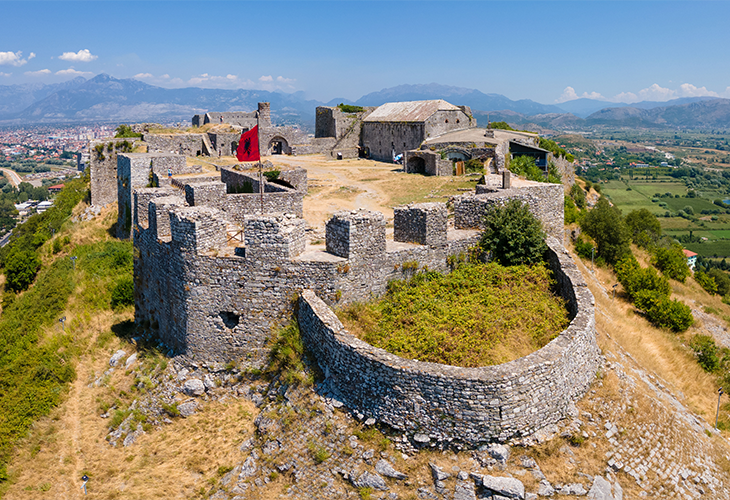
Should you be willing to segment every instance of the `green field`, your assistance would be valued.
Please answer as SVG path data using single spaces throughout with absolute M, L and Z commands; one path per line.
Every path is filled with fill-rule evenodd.
M 711 201 L 718 198 L 724 199 L 729 197 L 715 190 L 703 190 L 700 194 L 704 197 L 686 198 L 687 188 L 685 184 L 670 177 L 661 176 L 658 180 L 630 180 L 626 178 L 620 181 L 614 180 L 601 184 L 602 193 L 609 197 L 613 204 L 620 208 L 625 216 L 632 211 L 644 208 L 658 216 L 663 230 L 670 237 L 678 237 L 692 232 L 694 236 L 706 238 L 710 241 L 683 245 L 704 257 L 730 257 L 730 214 L 716 214 L 718 221 L 711 221 L 707 215 L 706 220 L 698 220 L 703 210 L 716 210 L 720 208 Z M 664 217 L 666 211 L 674 215 L 688 207 L 693 207 L 695 221 L 676 216 Z M 656 195 L 666 195 L 668 192 L 672 197 L 661 197 L 658 202 L 651 202 Z

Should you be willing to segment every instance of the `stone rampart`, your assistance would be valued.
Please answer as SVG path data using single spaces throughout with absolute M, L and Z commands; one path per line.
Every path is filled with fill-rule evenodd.
M 477 194 L 472 194 L 454 197 L 454 222 L 456 228 L 467 229 L 482 229 L 487 208 L 493 205 L 505 205 L 509 200 L 516 199 L 521 200 L 527 203 L 531 212 L 543 223 L 543 227 L 548 236 L 551 236 L 562 242 L 564 225 L 564 195 L 563 186 L 559 184 L 536 183 L 534 185 L 508 189 L 500 189 L 481 185 L 477 186 Z
M 207 134 L 144 134 L 144 140 L 148 146 L 148 152 L 153 153 L 161 153 L 176 154 L 193 157 L 203 155 L 211 156 L 213 152 L 208 148 L 209 140 Z
M 168 171 L 174 175 L 199 172 L 202 168 L 198 166 L 187 166 L 185 157 L 180 155 L 159 153 L 119 153 L 117 157 L 116 180 L 117 192 L 115 197 L 118 201 L 117 238 L 130 238 L 135 209 L 132 205 L 134 190 L 146 187 L 150 184 L 150 172 L 158 179 L 167 179 Z
M 291 317 L 293 297 L 303 289 L 312 289 L 331 304 L 366 300 L 373 294 L 382 294 L 388 282 L 408 276 L 413 271 L 403 263 L 415 261 L 433 270 L 448 270 L 448 256 L 463 252 L 478 241 L 477 231 L 449 231 L 443 244 L 431 246 L 385 240 L 385 226 L 382 214 L 364 211 L 344 212 L 335 215 L 336 222 L 328 225 L 328 242 L 336 243 L 336 253 L 324 251 L 321 247 L 305 247 L 304 221 L 292 215 L 258 215 L 255 210 L 238 219 L 235 213 L 208 206 L 186 206 L 183 198 L 160 191 L 164 199 L 148 199 L 146 227 L 142 222 L 135 228 L 135 247 L 139 249 L 139 257 L 135 260 L 136 322 L 155 328 L 163 342 L 186 359 L 201 361 L 225 361 L 237 359 L 247 366 L 261 366 L 265 361 L 268 340 L 274 328 Z M 228 232 L 232 223 L 243 229 L 244 248 L 231 239 Z M 152 195 L 146 190 L 139 190 L 137 197 Z M 252 195 L 227 195 L 228 198 Z M 411 225 L 410 220 L 397 222 Z
M 567 416 L 569 405 L 582 396 L 595 376 L 599 363 L 599 350 L 596 342 L 593 298 L 575 264 L 557 240 L 550 238 L 548 242 L 550 250 L 549 258 L 562 296 L 566 299 L 572 319 L 568 328 L 546 346 L 530 355 L 501 365 L 476 368 L 464 368 L 404 359 L 363 342 L 346 331 L 336 316 L 313 290 L 305 290 L 299 298 L 298 321 L 303 338 L 325 374 L 329 386 L 338 393 L 348 407 L 411 435 L 418 433 L 438 442 L 459 442 L 472 446 L 491 441 L 505 441 L 526 436 Z
M 134 138 L 111 138 L 107 139 L 90 141 L 89 150 L 91 202 L 97 206 L 103 206 L 117 201 L 117 154 L 131 151 L 134 146 Z

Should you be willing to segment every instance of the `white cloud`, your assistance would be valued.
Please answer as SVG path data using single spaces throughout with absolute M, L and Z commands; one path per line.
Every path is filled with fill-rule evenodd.
M 688 83 L 680 85 L 680 89 L 678 95 L 682 97 L 699 97 L 704 96 L 719 97 L 718 93 L 713 91 L 709 91 L 706 87 L 697 87 Z
M 51 70 L 47 69 L 41 69 L 43 70 L 33 71 L 27 71 L 26 70 L 25 75 L 32 76 L 41 76 L 48 75 L 52 73 Z
M 581 98 L 584 98 L 596 100 L 602 100 L 606 98 L 599 93 L 594 91 L 589 93 L 585 91 L 582 95 L 578 95 L 573 87 L 568 86 L 564 90 L 560 97 L 556 101 L 557 103 L 561 103 Z
M 611 101 L 619 103 L 633 103 L 639 101 L 638 97 L 635 93 L 629 92 L 622 92 L 612 98 Z
M 56 75 L 67 76 L 89 76 L 94 74 L 91 72 L 86 72 L 78 71 L 72 68 L 71 68 L 64 70 L 60 70 L 55 73 Z
M 259 81 L 264 82 L 271 82 L 273 81 L 273 77 L 270 75 L 266 76 L 266 75 L 259 77 Z
M 22 59 L 22 50 L 17 52 L 0 52 L 0 65 L 10 65 L 18 67 L 23 65 L 36 56 L 36 53 L 31 52 L 27 59 Z
M 88 49 L 81 49 L 77 53 L 71 52 L 65 52 L 58 58 L 66 61 L 79 62 L 91 62 L 99 57 L 95 55 L 92 55 Z
M 730 98 L 730 86 L 728 86 L 724 91 L 719 94 L 722 96 L 728 98 Z
M 0 77 L 8 77 L 12 75 L 13 74 L 9 73 L 0 72 Z
M 149 73 L 139 73 L 135 75 L 134 74 L 134 78 L 139 79 L 149 79 L 153 78 L 153 75 Z
M 672 99 L 676 97 L 676 92 L 671 89 L 662 87 L 655 83 L 649 87 L 641 90 L 638 92 L 638 96 L 642 101 L 646 100 L 653 101 L 666 101 Z
M 293 83 L 297 80 L 283 77 L 284 76 L 278 76 L 276 80 L 277 82 L 282 83 L 286 83 L 288 84 Z

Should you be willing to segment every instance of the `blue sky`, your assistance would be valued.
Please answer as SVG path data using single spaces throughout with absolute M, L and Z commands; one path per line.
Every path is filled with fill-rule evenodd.
M 397 85 L 435 82 L 551 104 L 579 97 L 591 97 L 613 101 L 665 100 L 685 96 L 712 95 L 730 98 L 730 1 L 642 2 L 598 1 L 564 2 L 541 1 L 399 2 L 213 2 L 199 1 L 130 2 L 106 1 L 0 2 L 3 21 L 0 36 L 0 85 L 34 82 L 51 83 L 104 72 L 118 78 L 130 78 L 165 87 L 245 88 L 304 92 L 308 98 L 326 101 L 335 98 L 357 99 L 364 94 Z

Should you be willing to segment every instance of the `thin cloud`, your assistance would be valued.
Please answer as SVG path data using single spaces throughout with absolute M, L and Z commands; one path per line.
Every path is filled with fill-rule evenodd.
M 13 74 L 9 73 L 0 72 L 0 77 L 8 77 L 12 75 Z
M 154 78 L 152 74 L 148 73 L 139 73 L 135 75 L 134 74 L 134 78 L 139 79 L 150 79 Z
M 31 52 L 27 59 L 22 59 L 22 50 L 17 52 L 0 52 L 0 65 L 10 65 L 18 67 L 23 65 L 27 63 L 30 59 L 33 59 L 36 55 L 35 53 Z
M 259 78 L 259 81 L 264 82 L 271 82 L 273 81 L 273 77 L 270 75 L 264 75 Z
M 60 70 L 55 73 L 56 75 L 67 76 L 89 76 L 94 74 L 91 72 L 86 72 L 78 71 L 72 68 L 71 68 L 64 70 Z
M 595 91 L 590 93 L 586 92 L 580 95 L 578 95 L 573 87 L 568 86 L 564 90 L 560 97 L 556 101 L 557 103 L 561 103 L 582 98 L 597 100 L 605 100 L 605 97 L 601 94 Z
M 47 69 L 41 69 L 43 70 L 33 71 L 27 71 L 23 74 L 30 76 L 41 76 L 48 75 L 52 73 L 51 70 Z
M 276 80 L 277 82 L 282 83 L 286 83 L 288 84 L 293 83 L 297 80 L 283 77 L 284 76 L 278 76 Z
M 92 55 L 88 49 L 82 49 L 75 53 L 73 52 L 65 52 L 58 58 L 66 61 L 77 62 L 90 62 L 96 60 L 99 56 Z

